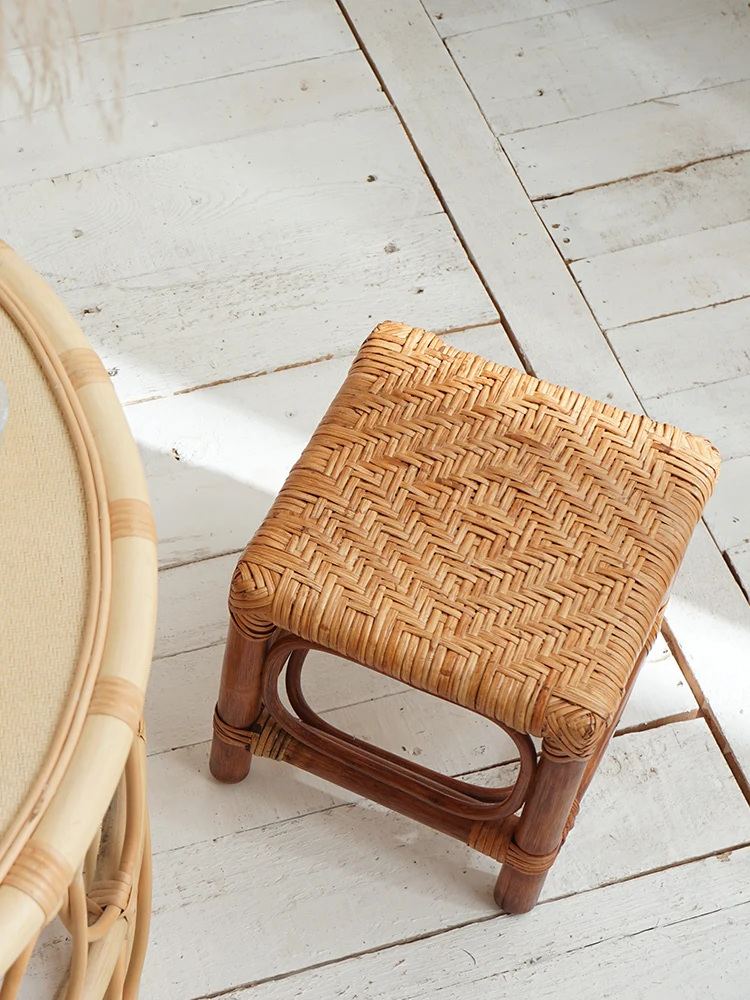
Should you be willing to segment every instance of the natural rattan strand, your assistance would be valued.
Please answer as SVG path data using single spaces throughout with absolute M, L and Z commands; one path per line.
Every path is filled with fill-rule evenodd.
M 129 498 L 123 498 L 109 503 L 111 537 L 113 541 L 121 538 L 140 537 L 156 543 L 156 530 L 153 516 L 150 506 L 143 501 Z
M 707 441 L 457 350 L 422 330 L 385 322 L 365 342 L 345 382 L 237 567 L 229 601 L 234 622 L 250 638 L 267 634 L 272 625 L 526 733 L 546 738 L 548 751 L 571 758 L 591 755 L 616 713 L 715 480 L 720 460 Z
M 54 916 L 73 876 L 73 872 L 64 856 L 50 845 L 32 841 L 26 844 L 6 876 L 5 883 L 19 889 L 35 900 L 42 910 L 47 922 Z
M 86 348 L 75 348 L 62 353 L 61 360 L 72 385 L 76 391 L 89 384 L 96 383 L 109 382 L 109 375 L 97 354 L 93 350 Z
M 89 715 L 108 715 L 122 720 L 137 734 L 142 716 L 144 697 L 143 691 L 134 684 L 126 679 L 115 676 L 105 676 L 97 679 L 93 692 L 88 712 Z

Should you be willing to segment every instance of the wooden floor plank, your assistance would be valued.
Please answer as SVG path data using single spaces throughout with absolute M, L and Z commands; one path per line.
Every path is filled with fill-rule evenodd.
M 621 327 L 608 331 L 608 339 L 641 399 L 653 399 L 671 393 L 724 381 L 750 374 L 750 296 L 735 301 Z
M 44 178 L 60 180 L 61 175 L 168 152 L 332 118 L 388 105 L 362 54 L 352 51 L 191 83 L 126 97 L 117 102 L 68 108 L 63 119 L 53 110 L 3 122 L 1 132 L 5 146 L 0 187 L 8 187 Z M 111 119 L 118 123 L 113 133 Z
M 747 57 L 750 29 L 746 0 L 730 0 L 719 8 L 712 0 L 612 0 L 608 3 L 584 6 L 573 11 L 552 12 L 460 36 L 448 42 L 452 54 L 497 135 L 582 117 L 650 100 L 747 79 L 750 74 Z
M 750 152 L 701 162 L 678 170 L 659 171 L 637 178 L 584 190 L 567 196 L 539 202 L 537 207 L 559 249 L 567 260 L 577 260 L 746 220 L 750 218 Z
M 225 280 L 232 260 L 251 255 L 255 247 L 276 267 L 293 251 L 293 242 L 302 243 L 308 256 L 314 248 L 322 256 L 326 251 L 325 240 L 348 230 L 355 235 L 365 221 L 396 222 L 441 211 L 390 108 L 380 108 L 341 118 L 261 133 L 72 174 L 54 182 L 41 181 L 0 192 L 0 204 L 7 221 L 7 241 L 19 248 L 62 292 L 154 274 L 153 284 L 165 284 L 174 269 L 211 265 L 217 280 Z M 158 212 L 142 213 L 142 191 L 148 190 Z
M 470 264 L 447 218 L 441 213 L 406 219 L 368 218 L 353 210 L 345 225 L 338 217 L 320 223 L 317 236 L 312 217 L 304 234 L 294 222 L 288 231 L 267 232 L 255 218 L 247 219 L 250 230 L 267 235 L 247 240 L 247 250 L 233 258 L 71 291 L 65 299 L 83 319 L 86 332 L 114 377 L 115 387 L 122 402 L 136 401 L 242 376 L 260 374 L 353 352 L 376 323 L 392 316 L 442 333 L 453 328 L 496 321 L 498 315 Z M 146 332 L 159 330 L 157 355 Z
M 78 34 L 85 34 L 130 27 L 178 17 L 184 17 L 195 14 L 202 14 L 229 7 L 267 2 L 267 0 L 132 0 L 109 4 L 102 4 L 101 0 L 68 0 L 72 19 Z
M 609 0 L 503 0 L 502 4 L 495 0 L 425 0 L 424 4 L 442 37 L 447 38 L 454 35 L 524 20 L 562 11 L 570 11 Z
M 302 772 L 271 761 L 255 760 L 252 779 L 237 787 L 212 785 L 203 771 L 201 793 L 193 783 L 189 813 L 180 810 L 179 787 L 196 781 L 197 760 L 186 761 L 162 782 L 152 769 L 152 800 L 157 837 L 171 824 L 207 832 L 226 829 L 223 818 L 230 816 L 249 829 L 156 855 L 154 920 L 142 994 L 147 1000 L 183 1000 L 396 943 L 494 915 L 490 890 L 498 865 L 435 832 L 337 790 L 314 787 Z M 750 839 L 750 812 L 702 720 L 697 720 L 616 739 L 591 789 L 575 829 L 547 883 L 544 899 L 577 893 L 691 858 L 725 850 Z M 41 985 L 54 977 L 61 955 L 58 930 L 31 967 L 33 996 L 43 995 Z M 543 919 L 544 905 L 526 920 L 503 919 L 505 932 L 537 947 L 528 925 Z M 713 897 L 697 890 L 671 905 L 692 908 Z M 483 783 L 499 783 L 506 771 L 483 772 Z M 710 801 L 713 808 L 695 813 L 695 801 Z M 732 881 L 746 894 L 745 883 L 732 873 Z M 279 820 L 312 809 L 289 822 Z
M 681 651 L 702 692 L 704 704 L 714 718 L 724 750 L 731 751 L 746 779 L 750 778 L 750 727 L 746 724 L 750 710 L 750 674 L 747 669 L 747 652 L 750 647 L 750 617 L 746 598 L 735 582 L 707 531 L 700 528 L 693 537 L 683 568 L 676 578 L 667 616 L 669 625 L 678 640 Z
M 750 456 L 745 456 L 734 460 L 726 461 L 722 465 L 720 482 L 721 486 L 709 503 L 706 513 L 706 519 L 719 546 L 723 549 L 750 543 L 750 505 L 747 500 L 750 495 Z
M 727 558 L 741 584 L 748 599 L 750 599 L 750 544 L 746 542 L 745 543 L 731 547 L 726 552 Z
M 398 109 L 472 256 L 526 356 L 534 355 L 537 373 L 587 391 L 625 406 L 632 395 L 623 375 L 613 371 L 611 353 L 512 169 L 419 1 L 407 0 L 394 6 L 368 0 L 346 0 L 346 9 L 369 54 L 387 82 L 388 92 Z M 586 372 L 582 372 L 580 357 L 586 356 Z
M 397 947 L 228 994 L 227 1000 L 356 1000 L 364 995 L 370 1000 L 419 1000 L 437 996 L 442 1000 L 499 1000 L 511 994 L 521 1000 L 571 1000 L 580 996 L 582 982 L 591 995 L 612 1000 L 660 1000 L 669 997 L 698 1000 L 711 995 L 727 1000 L 744 1000 L 748 986 L 744 943 L 750 930 L 750 903 L 747 887 L 750 876 L 750 851 L 744 848 L 720 859 L 714 857 L 541 906 L 532 917 L 521 920 L 500 917 Z
M 750 99 L 750 82 L 745 81 L 658 100 L 508 135 L 503 140 L 503 146 L 517 170 L 530 197 L 538 200 L 702 160 L 750 150 L 750 116 L 746 113 Z
M 157 659 L 196 649 L 200 649 L 223 642 L 226 634 L 229 586 L 239 555 L 237 551 L 227 555 L 162 570 L 159 574 L 159 607 L 161 612 L 158 618 L 153 658 Z
M 498 866 L 434 832 L 372 806 L 361 802 L 225 837 L 157 855 L 153 935 L 144 984 L 145 997 L 158 995 L 164 1000 L 200 995 L 423 934 L 493 913 L 490 888 Z M 703 722 L 699 720 L 617 739 L 600 772 L 578 824 L 548 882 L 546 898 L 576 892 L 734 845 L 750 838 L 750 813 Z M 268 761 L 276 776 L 268 791 L 279 807 L 292 801 L 299 772 Z M 153 805 L 167 817 L 175 815 L 174 803 L 157 794 Z M 715 803 L 696 820 L 695 801 Z M 499 775 L 485 771 L 486 781 L 497 781 Z M 199 813 L 207 818 L 212 810 L 207 804 Z M 246 787 L 249 804 L 253 795 L 251 781 Z M 155 828 L 163 821 L 160 813 L 154 817 Z
M 121 400 L 141 399 L 200 384 L 353 351 L 376 322 L 393 316 L 439 330 L 497 320 L 497 314 L 441 209 L 392 110 L 380 109 L 71 175 L 55 185 L 43 182 L 0 192 L 0 202 L 9 221 L 5 237 L 60 290 L 110 371 Z M 144 216 L 140 191 L 148 187 L 160 211 Z
M 250 3 L 239 6 L 224 5 L 222 9 L 188 18 L 175 17 L 134 28 L 126 32 L 106 32 L 81 39 L 77 55 L 72 45 L 66 55 L 69 84 L 62 106 L 69 107 L 154 91 L 275 65 L 352 50 L 356 45 L 334 0 L 278 0 L 270 3 Z M 0 93 L 0 121 L 23 115 L 24 111 L 13 87 L 3 87 Z M 25 80 L 26 56 L 17 50 L 8 54 L 8 69 L 20 82 Z M 121 59 L 125 72 L 118 73 L 117 66 Z M 80 59 L 81 73 L 72 70 Z
M 674 424 L 694 433 L 701 434 L 713 442 L 727 461 L 746 455 L 750 449 L 750 374 L 644 400 L 645 408 L 655 419 Z
M 750 220 L 718 228 L 635 247 L 574 263 L 571 268 L 598 320 L 607 329 L 750 295 Z

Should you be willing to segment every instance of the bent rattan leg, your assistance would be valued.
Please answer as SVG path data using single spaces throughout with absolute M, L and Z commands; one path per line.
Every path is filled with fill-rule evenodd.
M 223 663 L 217 710 L 218 717 L 230 726 L 246 729 L 255 721 L 261 710 L 261 693 L 262 671 L 267 644 L 267 640 L 253 640 L 242 635 L 234 623 L 230 621 Z M 217 780 L 227 783 L 235 783 L 244 779 L 249 772 L 252 755 L 243 748 L 226 743 L 213 734 L 210 758 L 210 772 Z
M 554 852 L 562 841 L 565 826 L 577 795 L 587 764 L 587 760 L 560 760 L 543 755 L 540 760 L 533 789 L 525 805 L 513 838 L 514 843 L 528 855 L 541 857 Z M 506 913 L 524 913 L 532 909 L 538 899 L 547 874 L 546 870 L 536 874 L 518 871 L 507 861 L 503 864 L 495 889 L 495 901 Z

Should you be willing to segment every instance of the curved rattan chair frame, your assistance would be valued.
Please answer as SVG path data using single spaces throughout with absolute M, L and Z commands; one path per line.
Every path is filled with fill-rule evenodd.
M 142 724 L 143 699 L 152 655 L 156 614 L 157 574 L 156 539 L 145 480 L 136 447 L 106 370 L 71 316 L 46 283 L 5 244 L 0 242 L 0 304 L 26 339 L 55 394 L 77 456 L 87 505 L 90 582 L 86 623 L 69 699 L 44 767 L 12 825 L 0 841 L 0 976 L 4 975 L 0 1000 L 15 997 L 40 929 L 58 915 L 73 935 L 72 960 L 64 995 L 69 998 L 136 997 L 145 948 L 150 908 L 150 859 L 145 791 L 145 747 Z

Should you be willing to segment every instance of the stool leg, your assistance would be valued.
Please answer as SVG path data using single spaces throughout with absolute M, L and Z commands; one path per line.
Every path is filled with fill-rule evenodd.
M 240 633 L 233 621 L 230 621 L 223 663 L 217 708 L 220 718 L 229 725 L 247 729 L 260 714 L 262 672 L 267 644 L 266 640 L 251 640 Z M 229 745 L 213 735 L 209 765 L 212 776 L 223 783 L 235 783 L 244 779 L 250 771 L 252 755 L 243 748 Z
M 559 760 L 542 755 L 532 791 L 525 805 L 513 838 L 518 847 L 532 855 L 545 855 L 555 850 L 561 842 L 564 828 L 587 766 L 587 760 Z M 495 902 L 507 913 L 522 913 L 530 911 L 537 902 L 547 873 L 531 874 L 518 871 L 505 863 L 502 868 L 495 889 Z

